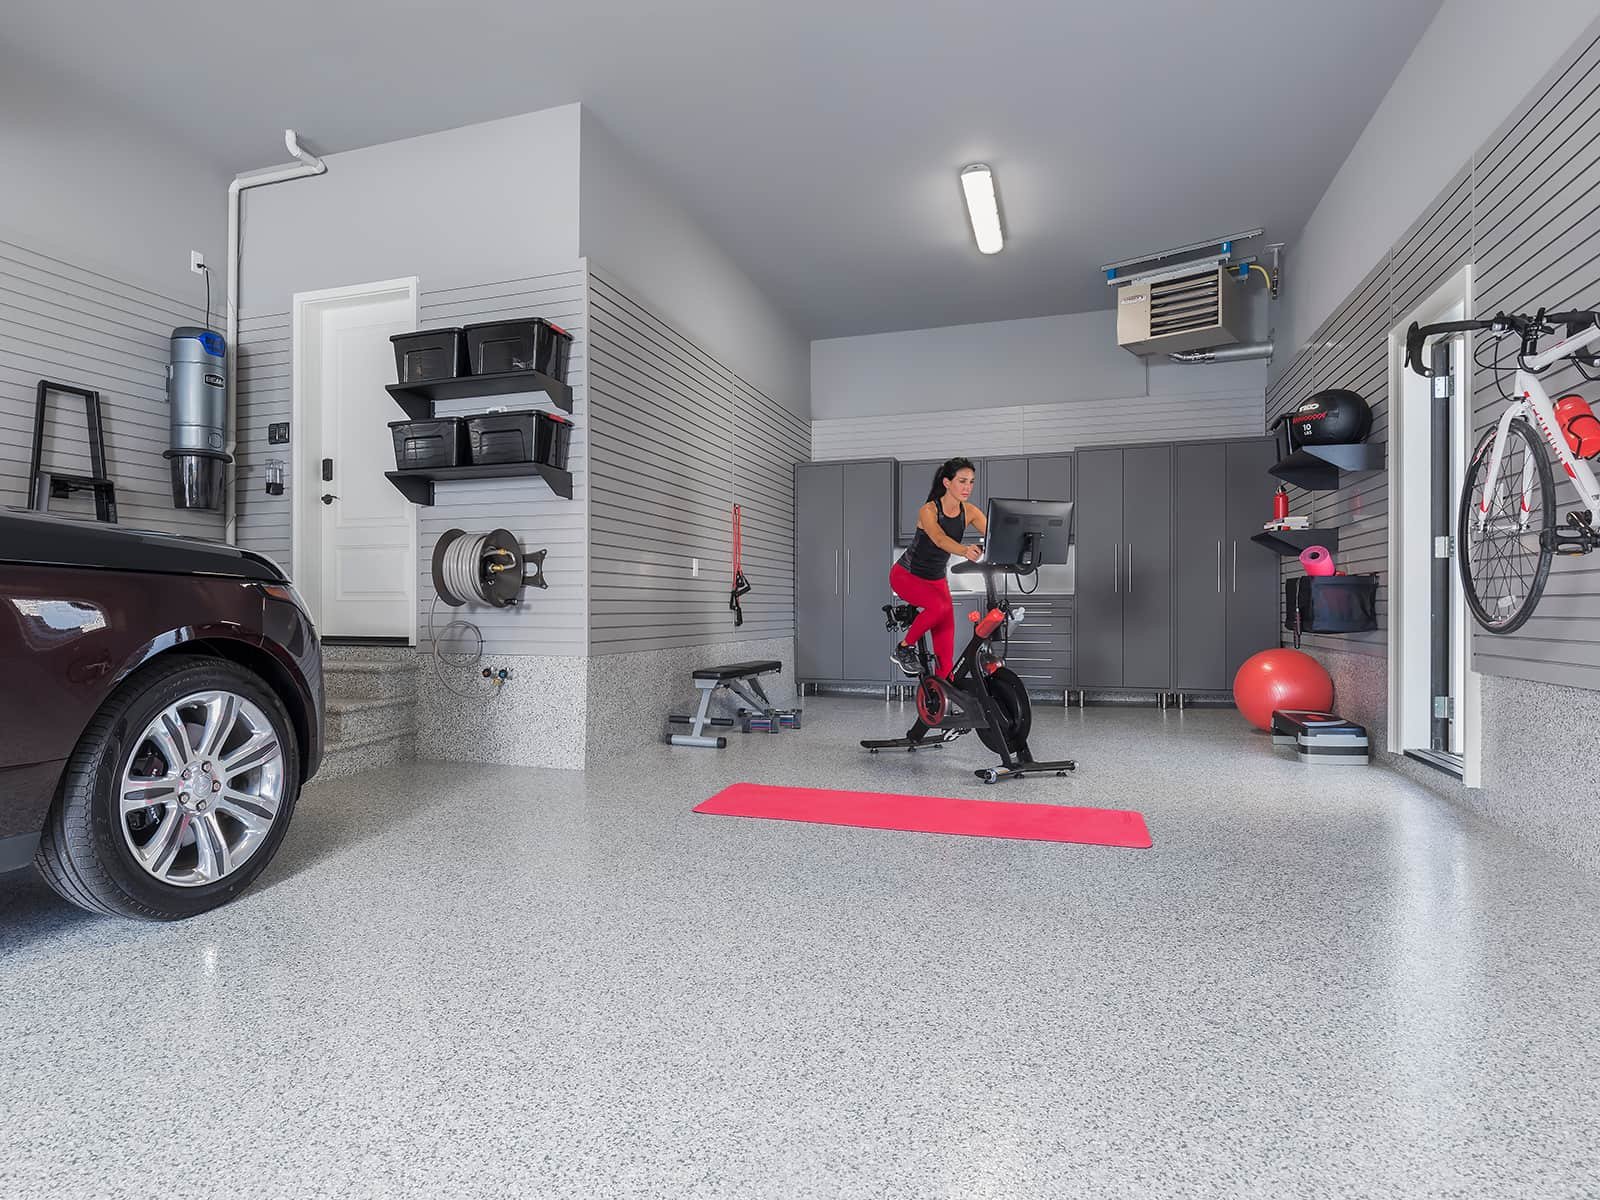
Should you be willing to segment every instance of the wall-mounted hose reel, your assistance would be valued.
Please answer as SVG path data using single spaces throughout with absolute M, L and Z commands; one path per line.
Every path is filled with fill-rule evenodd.
M 547 549 L 525 553 L 518 539 L 508 530 L 498 529 L 482 534 L 470 534 L 455 528 L 445 531 L 436 544 L 432 559 L 432 574 L 436 595 L 429 612 L 428 628 L 436 677 L 447 690 L 466 699 L 492 700 L 512 677 L 510 670 L 484 668 L 481 674 L 489 682 L 488 690 L 462 690 L 451 683 L 443 672 L 443 663 L 466 670 L 476 667 L 483 657 L 483 636 L 478 627 L 464 620 L 452 620 L 441 630 L 435 630 L 434 614 L 440 601 L 454 608 L 473 602 L 503 609 L 517 605 L 524 587 L 548 588 L 543 569 Z M 476 640 L 473 648 L 441 651 L 440 638 L 453 633 Z
M 506 529 L 497 529 L 485 534 L 471 535 L 460 529 L 450 529 L 437 541 L 432 558 L 433 583 L 440 599 L 454 608 L 472 602 L 503 608 L 517 604 L 524 586 L 548 588 L 542 572 L 547 550 L 525 553 L 516 537 Z M 533 573 L 525 573 L 524 568 L 530 565 Z

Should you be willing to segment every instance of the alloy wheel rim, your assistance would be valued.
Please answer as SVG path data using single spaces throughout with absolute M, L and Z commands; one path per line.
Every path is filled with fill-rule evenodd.
M 207 690 L 183 697 L 156 714 L 135 742 L 123 765 L 118 793 L 119 825 L 136 862 L 149 875 L 164 884 L 195 888 L 218 882 L 241 870 L 266 840 L 276 820 L 284 792 L 284 750 L 264 711 L 251 700 L 226 690 Z

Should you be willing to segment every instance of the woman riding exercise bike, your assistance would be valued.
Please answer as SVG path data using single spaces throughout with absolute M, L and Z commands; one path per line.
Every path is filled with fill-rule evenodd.
M 905 674 L 916 677 L 922 669 L 916 645 L 925 632 L 931 636 L 939 676 L 947 678 L 955 665 L 955 615 L 947 578 L 950 557 L 957 555 L 976 562 L 983 552 L 976 546 L 964 546 L 961 540 L 969 523 L 982 535 L 988 532 L 984 513 L 969 502 L 975 480 L 975 468 L 970 460 L 957 456 L 940 465 L 934 476 L 927 501 L 920 507 L 915 540 L 890 570 L 889 583 L 895 595 L 922 610 L 894 651 L 893 658 Z

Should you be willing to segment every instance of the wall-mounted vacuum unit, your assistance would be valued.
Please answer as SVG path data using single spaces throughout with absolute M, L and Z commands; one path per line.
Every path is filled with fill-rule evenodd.
M 204 328 L 185 326 L 174 329 L 170 337 L 167 382 L 170 429 L 169 449 L 163 455 L 170 461 L 173 504 L 180 509 L 219 510 L 223 508 L 228 464 L 233 460 L 225 450 L 228 396 L 226 385 L 227 344 L 222 335 Z
M 1251 257 L 1237 257 L 1237 243 L 1261 236 L 1258 229 L 1109 264 L 1102 268 L 1107 284 L 1116 289 L 1118 344 L 1136 355 L 1167 354 L 1181 362 L 1203 362 L 1271 358 L 1272 344 L 1248 345 L 1252 306 L 1243 286 L 1255 271 L 1263 276 L 1273 297 L 1278 293 L 1278 246 L 1271 246 L 1274 268 L 1270 273 Z

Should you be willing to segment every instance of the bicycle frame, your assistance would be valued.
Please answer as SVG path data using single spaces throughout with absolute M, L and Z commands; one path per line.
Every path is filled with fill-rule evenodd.
M 1529 416 L 1574 485 L 1594 522 L 1600 524 L 1600 484 L 1589 464 L 1573 455 L 1559 426 L 1552 401 L 1535 372 L 1579 352 L 1600 339 L 1600 324 L 1564 340 L 1545 352 L 1522 360 L 1516 373 L 1513 398 L 1498 422 L 1497 432 L 1478 507 L 1477 519 L 1481 523 L 1488 515 L 1487 498 L 1494 494 L 1512 420 Z M 1532 485 L 1533 462 L 1531 458 L 1524 468 L 1521 486 L 1522 502 L 1521 528 L 1525 531 L 1530 516 L 1528 498 Z

